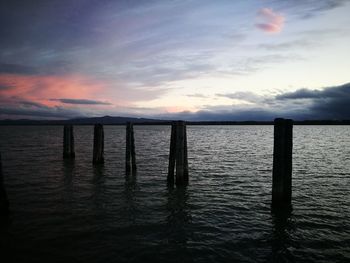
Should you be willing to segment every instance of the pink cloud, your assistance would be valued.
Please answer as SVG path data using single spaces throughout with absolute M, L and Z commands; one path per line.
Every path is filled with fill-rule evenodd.
M 64 98 L 68 98 L 74 100 L 85 99 L 107 101 L 107 98 L 101 97 L 101 93 L 107 90 L 108 84 L 103 82 L 94 80 L 82 75 L 50 76 L 52 75 L 44 76 L 35 76 L 15 74 L 0 74 L 0 86 L 3 87 L 0 91 L 0 102 L 5 103 L 15 104 L 19 101 L 27 101 L 50 107 L 59 106 L 63 103 L 59 100 L 53 100 L 51 99 Z
M 256 27 L 267 33 L 278 33 L 282 31 L 284 24 L 285 21 L 285 17 L 281 14 L 273 11 L 272 9 L 268 8 L 263 8 L 258 11 L 257 15 L 260 22 L 256 24 Z

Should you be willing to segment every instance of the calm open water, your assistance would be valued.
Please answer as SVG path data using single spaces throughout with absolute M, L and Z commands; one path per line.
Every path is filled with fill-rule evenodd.
M 72 162 L 63 162 L 62 157 L 62 144 L 63 128 L 59 126 L 0 126 L 0 150 L 2 154 L 5 179 L 12 212 L 11 222 L 0 225 L 0 262 L 209 262 L 350 262 L 350 126 L 294 126 L 293 191 L 293 213 L 288 217 L 273 217 L 270 212 L 272 171 L 273 126 L 187 126 L 190 184 L 186 189 L 181 188 L 168 189 L 166 182 L 170 136 L 170 126 L 134 126 L 138 171 L 136 179 L 126 180 L 124 172 L 125 144 L 125 126 L 105 126 L 105 163 L 103 167 L 92 167 L 93 126 L 75 126 L 76 159 Z

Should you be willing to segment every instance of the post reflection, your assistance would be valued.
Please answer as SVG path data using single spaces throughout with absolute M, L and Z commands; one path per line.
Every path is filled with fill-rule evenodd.
M 178 187 L 174 188 L 169 186 L 167 194 L 168 195 L 167 206 L 168 214 L 167 218 L 168 242 L 171 243 L 181 245 L 186 248 L 187 243 L 191 236 L 191 228 L 192 218 L 189 203 L 189 193 L 186 187 Z
M 271 244 L 272 248 L 272 262 L 294 262 L 294 256 L 291 249 L 293 246 L 293 242 L 292 235 L 295 231 L 295 226 L 292 215 L 291 211 L 280 211 L 272 214 L 272 224 L 273 228 Z
M 64 184 L 65 188 L 69 188 L 72 184 L 73 177 L 75 168 L 75 161 L 70 159 L 64 159 L 63 162 L 63 176 Z
M 103 165 L 94 165 L 93 168 L 92 189 L 92 200 L 93 202 L 96 215 L 103 215 L 105 211 L 105 205 L 106 207 L 105 198 L 106 190 L 105 181 L 105 177 L 106 177 L 105 173 L 105 169 Z
M 123 195 L 125 199 L 125 202 L 123 202 L 127 211 L 126 216 L 127 214 L 127 222 L 132 224 L 136 224 L 137 204 L 135 195 L 138 188 L 136 179 L 136 175 L 134 176 L 127 176 L 125 177 L 124 190 Z
M 137 179 L 137 171 L 135 170 L 131 172 L 130 173 L 126 171 L 125 174 L 125 185 L 129 187 L 136 187 Z

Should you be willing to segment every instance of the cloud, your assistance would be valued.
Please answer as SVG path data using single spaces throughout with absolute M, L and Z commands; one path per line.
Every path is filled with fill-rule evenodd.
M 0 84 L 0 91 L 3 90 L 7 90 L 12 88 L 12 86 L 10 85 Z
M 22 101 L 30 101 L 44 104 L 47 106 L 57 106 L 60 101 L 53 101 L 48 98 L 58 97 L 67 98 L 79 100 L 83 97 L 88 98 L 96 98 L 102 91 L 106 91 L 108 88 L 108 83 L 92 79 L 82 75 L 66 75 L 58 76 L 46 75 L 48 76 L 34 75 L 8 74 L 0 74 L 0 85 L 5 88 L 0 89 L 0 96 L 3 101 L 15 103 Z
M 9 118 L 7 117 L 15 118 L 28 117 L 36 119 L 68 119 L 76 117 L 88 117 L 85 115 L 81 112 L 76 110 L 66 109 L 61 107 L 43 108 L 39 108 L 17 107 L 19 106 L 13 107 L 4 107 L 0 106 L 0 113 L 1 111 L 0 117 L 3 118 Z
M 343 6 L 350 1 L 348 0 L 298 0 L 294 1 L 283 1 L 285 5 L 289 5 L 293 8 L 298 8 L 298 10 L 297 14 L 303 19 L 308 19 L 313 17 L 319 14 L 320 13 L 328 11 Z
M 312 41 L 311 39 L 307 39 L 303 38 L 305 39 L 299 39 L 285 42 L 274 44 L 268 43 L 270 44 L 262 44 L 258 45 L 258 49 L 259 48 L 270 51 L 283 51 L 295 49 L 299 49 L 310 48 L 320 44 L 320 43 L 316 41 Z
M 285 19 L 283 15 L 273 11 L 272 9 L 268 8 L 263 8 L 258 11 L 257 15 L 260 22 L 256 24 L 256 27 L 267 33 L 278 33 L 282 31 L 284 25 Z
M 18 74 L 31 75 L 38 73 L 37 72 L 35 69 L 35 68 L 28 66 L 18 64 L 6 63 L 0 63 L 0 73 L 14 74 Z
M 245 110 L 232 107 L 228 110 L 222 110 L 216 111 L 205 109 L 207 110 L 203 110 L 196 112 L 190 112 L 186 111 L 172 114 L 159 115 L 158 118 L 173 119 L 180 119 L 192 121 L 238 121 L 257 120 L 266 121 L 273 120 L 276 114 L 267 110 L 259 109 L 261 108 Z
M 321 90 L 304 89 L 300 89 L 294 92 L 288 92 L 273 96 L 267 97 L 248 92 L 241 92 L 222 94 L 215 94 L 218 96 L 248 101 L 254 103 L 249 105 L 244 104 L 232 105 L 220 105 L 203 107 L 203 111 L 191 112 L 187 111 L 175 113 L 170 113 L 156 116 L 159 118 L 174 119 L 180 119 L 196 121 L 245 121 L 249 120 L 262 121 L 270 121 L 276 118 L 281 117 L 290 118 L 296 120 L 305 120 L 309 119 L 319 120 L 323 119 L 350 120 L 350 83 L 339 86 L 328 87 Z
M 65 104 L 75 104 L 92 105 L 112 105 L 111 103 L 102 101 L 95 100 L 83 99 L 71 99 L 63 98 L 61 99 L 49 99 L 52 101 L 58 101 Z
M 301 102 L 306 101 L 309 105 L 307 108 L 308 110 L 315 119 L 350 119 L 350 83 L 339 86 L 331 87 L 324 88 L 323 90 L 312 90 L 303 88 L 295 91 L 282 94 L 276 96 L 276 100 L 281 100 L 286 102 L 297 101 Z
M 209 98 L 209 96 L 199 93 L 195 93 L 193 94 L 188 94 L 187 97 L 196 98 Z
M 163 119 L 180 119 L 198 121 L 245 121 L 249 120 L 260 121 L 270 121 L 278 117 L 291 118 L 295 120 L 318 119 L 327 119 L 350 120 L 350 83 L 338 86 L 328 87 L 320 90 L 302 89 L 291 92 L 282 93 L 276 96 L 260 96 L 256 94 L 248 92 L 241 92 L 222 94 L 215 94 L 218 96 L 247 101 L 252 102 L 251 104 L 219 105 L 211 106 L 203 106 L 202 110 L 195 112 L 185 111 L 181 112 L 157 114 L 165 109 L 153 108 L 135 108 L 129 107 L 92 110 L 88 108 L 73 108 L 62 106 L 50 106 L 34 101 L 27 100 L 17 101 L 15 105 L 8 105 L 0 102 L 0 117 L 3 118 L 9 117 L 16 118 L 23 116 L 27 118 L 64 119 L 79 117 L 98 116 L 111 115 L 143 117 Z
M 22 106 L 30 108 L 45 109 L 49 109 L 49 107 L 43 104 L 31 101 L 19 101 L 18 104 L 20 106 Z
M 222 94 L 220 93 L 216 94 L 216 96 L 221 97 L 232 99 L 240 100 L 250 102 L 256 103 L 262 100 L 262 96 L 259 96 L 254 93 L 250 92 L 237 92 L 233 93 L 226 93 Z
M 54 60 L 50 61 L 41 62 L 40 65 L 29 65 L 31 66 L 26 65 L 11 63 L 0 63 L 0 74 L 4 74 L 35 75 L 61 75 L 68 74 L 75 70 L 76 70 L 73 63 L 68 61 L 62 60 Z M 40 52 L 37 56 L 41 56 Z
M 300 89 L 297 90 L 293 92 L 289 92 L 276 96 L 276 99 L 282 100 L 287 99 L 340 99 L 344 99 L 342 98 L 350 99 L 350 83 L 348 83 L 343 85 L 334 87 L 329 87 L 325 88 L 322 90 L 312 90 L 304 88 Z

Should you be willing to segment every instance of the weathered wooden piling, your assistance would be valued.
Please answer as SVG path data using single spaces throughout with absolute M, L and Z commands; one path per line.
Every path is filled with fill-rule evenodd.
M 289 119 L 276 118 L 274 122 L 274 141 L 273 164 L 272 196 L 272 211 L 287 210 L 291 210 L 292 184 L 292 160 L 293 138 L 293 121 Z
M 64 125 L 64 130 L 63 149 L 63 158 L 66 159 L 73 159 L 75 158 L 74 139 L 73 126 L 71 125 Z
M 134 135 L 133 124 L 129 122 L 126 125 L 126 154 L 125 163 L 126 175 L 130 175 L 131 174 L 135 175 L 136 173 L 137 168 L 136 165 L 136 159 L 135 144 Z
M 175 158 L 176 148 L 175 150 L 176 142 L 176 127 L 174 122 L 171 126 L 171 131 L 170 146 L 169 157 L 168 172 L 167 181 L 169 185 L 173 185 L 174 183 L 174 176 L 175 162 Z
M 9 203 L 4 183 L 3 173 L 2 166 L 1 153 L 0 156 L 0 216 L 7 216 L 9 213 Z
M 168 172 L 168 176 L 167 180 L 169 185 L 174 185 L 174 173 L 176 179 L 175 181 L 176 185 L 188 185 L 188 171 L 187 148 L 186 127 L 185 122 L 181 121 L 177 121 L 172 124 L 170 145 L 169 160 Z M 176 173 L 173 172 L 176 168 Z
M 102 164 L 104 161 L 104 136 L 103 125 L 99 124 L 95 124 L 94 129 L 94 135 L 93 154 L 93 164 Z

